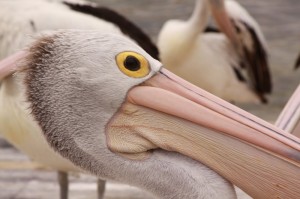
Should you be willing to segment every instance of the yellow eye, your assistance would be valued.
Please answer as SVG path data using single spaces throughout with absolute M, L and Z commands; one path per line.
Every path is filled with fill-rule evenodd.
M 150 71 L 149 64 L 146 58 L 139 54 L 134 52 L 126 51 L 128 52 L 123 52 L 119 53 L 116 57 L 116 61 L 119 68 L 123 73 L 130 77 L 139 78 L 144 77 L 149 74 Z

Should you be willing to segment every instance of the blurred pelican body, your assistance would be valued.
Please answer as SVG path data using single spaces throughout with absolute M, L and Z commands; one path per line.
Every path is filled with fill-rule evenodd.
M 166 22 L 160 32 L 158 40 L 158 45 L 160 52 L 160 57 L 164 65 L 172 71 L 196 85 L 228 101 L 246 103 L 251 102 L 258 103 L 267 101 L 264 94 L 271 92 L 271 82 L 267 59 L 267 51 L 265 39 L 258 25 L 250 15 L 237 2 L 230 0 L 226 0 L 224 3 L 225 8 L 215 8 L 221 10 L 222 14 L 227 14 L 231 24 L 227 24 L 219 29 L 222 30 L 231 25 L 231 31 L 222 33 L 217 30 L 207 31 L 207 25 L 210 12 L 209 8 L 219 7 L 214 4 L 221 1 L 203 0 L 197 0 L 195 9 L 188 21 L 172 20 Z M 224 20 L 220 15 L 214 15 L 217 22 Z

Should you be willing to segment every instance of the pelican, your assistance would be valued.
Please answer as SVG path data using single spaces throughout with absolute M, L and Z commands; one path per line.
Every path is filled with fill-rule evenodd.
M 34 38 L 30 36 L 46 30 L 69 29 L 92 29 L 116 33 L 128 36 L 146 50 L 153 58 L 158 58 L 158 51 L 156 47 L 145 33 L 126 18 L 110 9 L 83 1 L 67 1 L 25 0 L 1 0 L 0 5 L 0 59 L 5 57 L 22 48 Z M 66 173 L 69 170 L 67 168 L 58 172 L 58 176 L 61 193 L 61 199 L 67 199 L 68 191 L 68 177 Z M 7 140 L 13 144 L 17 148 L 22 150 L 23 149 L 18 137 L 7 136 L 7 132 L 1 132 Z M 104 192 L 105 183 L 100 179 L 98 182 L 98 199 L 101 199 Z M 32 157 L 30 152 L 26 154 L 35 159 L 35 156 Z
M 114 180 L 142 188 L 161 199 L 204 198 L 236 198 L 232 183 L 254 198 L 298 198 L 300 193 L 300 139 L 187 82 L 163 68 L 161 63 L 153 58 L 134 42 L 121 35 L 95 31 L 73 30 L 64 30 L 43 35 L 26 49 L 11 56 L 0 63 L 0 76 L 3 80 L 0 96 L 0 130 L 9 129 L 16 134 L 24 134 L 20 137 L 25 150 L 32 150 L 32 141 L 40 148 L 31 152 L 53 166 L 83 171 L 93 174 L 102 179 Z M 34 129 L 31 131 L 24 131 L 25 128 Z
M 264 95 L 271 92 L 271 78 L 268 66 L 267 49 L 265 39 L 258 25 L 245 9 L 240 6 L 236 1 L 228 0 L 196 0 L 195 8 L 193 13 L 187 21 L 177 20 L 169 20 L 163 26 L 159 34 L 157 43 L 160 53 L 160 58 L 165 67 L 194 84 L 230 102 L 251 103 L 266 103 L 267 99 Z M 209 7 L 222 32 L 212 31 L 206 32 L 209 14 Z

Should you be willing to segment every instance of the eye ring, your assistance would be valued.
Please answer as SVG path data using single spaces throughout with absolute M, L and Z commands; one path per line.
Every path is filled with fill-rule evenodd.
M 141 78 L 146 76 L 149 74 L 150 70 L 149 64 L 146 58 L 143 56 L 135 52 L 129 51 L 119 53 L 116 57 L 116 62 L 121 72 L 130 77 L 137 78 Z

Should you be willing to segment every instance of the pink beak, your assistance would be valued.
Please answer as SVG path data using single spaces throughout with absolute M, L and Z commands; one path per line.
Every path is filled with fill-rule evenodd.
M 130 90 L 126 101 L 113 119 L 107 126 L 108 145 L 111 150 L 130 159 L 143 159 L 151 155 L 151 150 L 159 148 L 170 151 L 175 151 L 202 162 L 253 197 L 266 198 L 271 195 L 280 198 L 297 198 L 300 193 L 300 139 L 208 93 L 187 82 L 163 68 L 160 73 L 154 76 L 143 84 Z
M 282 129 L 283 129 L 288 132 L 290 132 L 295 135 L 295 136 L 300 137 L 300 86 L 298 86 L 298 87 L 281 113 L 277 121 L 276 122 L 276 126 L 277 126 Z

